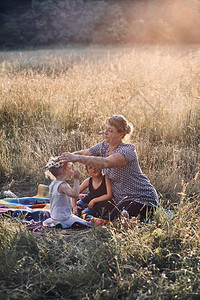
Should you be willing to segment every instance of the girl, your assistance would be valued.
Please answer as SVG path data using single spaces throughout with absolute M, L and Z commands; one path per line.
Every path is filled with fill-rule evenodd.
M 79 194 L 79 183 L 80 173 L 78 169 L 73 171 L 73 164 L 69 162 L 63 162 L 57 161 L 56 162 L 57 158 L 53 158 L 47 163 L 46 167 L 55 178 L 52 182 L 49 187 L 50 199 L 50 210 L 51 218 L 46 219 L 43 224 L 46 226 L 51 227 L 55 226 L 59 224 L 64 228 L 72 227 L 91 227 L 91 223 L 84 220 L 72 214 L 72 208 L 71 197 L 77 198 Z M 66 180 L 70 180 L 73 176 L 74 182 L 73 188 L 70 187 Z

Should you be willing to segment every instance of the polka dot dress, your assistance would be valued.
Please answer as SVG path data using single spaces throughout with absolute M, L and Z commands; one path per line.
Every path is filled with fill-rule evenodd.
M 125 157 L 127 164 L 123 166 L 111 168 L 103 169 L 104 174 L 111 180 L 113 196 L 116 204 L 120 201 L 124 199 L 129 200 L 133 200 L 142 204 L 145 204 L 149 206 L 153 206 L 158 205 L 158 196 L 155 189 L 151 184 L 149 180 L 142 172 L 140 168 L 135 147 L 134 145 L 130 144 L 121 143 L 119 147 L 115 149 L 114 153 L 119 153 Z M 105 140 L 89 149 L 92 155 L 95 156 L 107 157 L 110 149 L 109 145 Z

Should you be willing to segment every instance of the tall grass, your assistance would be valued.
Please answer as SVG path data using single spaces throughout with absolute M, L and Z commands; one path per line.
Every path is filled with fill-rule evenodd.
M 44 237 L 37 239 L 18 221 L 7 218 L 0 218 L 0 259 L 2 263 L 0 269 L 0 291 L 3 299 L 150 299 L 198 299 L 200 294 L 199 285 L 200 265 L 199 240 L 199 188 L 200 104 L 200 87 L 199 83 L 200 51 L 181 51 L 148 47 L 131 49 L 96 49 L 40 50 L 33 52 L 15 52 L 1 53 L 0 58 L 0 148 L 0 174 L 1 186 L 8 187 L 20 196 L 34 194 L 37 183 L 49 183 L 44 174 L 44 167 L 50 156 L 89 147 L 103 139 L 104 122 L 107 117 L 113 114 L 123 114 L 133 123 L 134 131 L 131 140 L 136 146 L 142 170 L 150 179 L 159 193 L 161 204 L 152 222 L 148 224 L 139 224 L 137 219 L 133 218 L 130 222 L 131 229 L 125 230 L 119 220 L 113 226 L 78 232 L 53 230 L 47 231 Z M 161 207 L 173 209 L 174 213 L 170 215 Z M 85 175 L 83 166 L 79 165 L 84 179 Z
M 89 147 L 103 138 L 104 121 L 109 115 L 122 113 L 133 123 L 134 131 L 131 142 L 136 144 L 142 170 L 148 175 L 160 194 L 167 197 L 177 198 L 177 193 L 181 191 L 183 184 L 187 184 L 187 190 L 191 193 L 197 192 L 199 180 L 199 150 L 200 108 L 199 104 L 200 90 L 199 81 L 200 51 L 183 51 L 182 53 L 176 50 L 155 48 L 115 49 L 83 49 L 76 50 L 72 49 L 64 50 L 44 50 L 21 52 L 2 52 L 0 65 L 1 79 L 0 117 L 1 151 L 0 157 L 1 173 L 1 181 L 5 183 L 11 180 L 30 178 L 30 182 L 44 182 L 43 167 L 50 156 L 66 151 L 72 151 L 83 148 Z

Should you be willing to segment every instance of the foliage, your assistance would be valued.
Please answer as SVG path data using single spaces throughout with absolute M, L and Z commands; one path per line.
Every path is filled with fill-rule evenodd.
M 195 0 L 185 1 L 180 0 L 172 1 L 168 0 L 164 1 L 152 0 L 145 1 L 129 0 L 121 1 L 115 0 L 33 0 L 31 1 L 14 1 L 12 4 L 8 2 L 0 4 L 1 11 L 0 16 L 0 44 L 2 49 L 10 49 L 30 47 L 53 46 L 75 44 L 138 44 L 169 44 L 200 43 L 200 38 L 198 29 L 200 25 L 200 3 Z M 187 20 L 184 19 L 187 14 Z
M 64 0 L 62 1 L 33 1 L 33 6 L 37 22 L 36 26 L 38 30 L 38 38 L 40 44 L 59 43 L 63 42 L 86 43 L 97 43 L 99 44 L 120 42 L 125 32 L 126 21 L 118 4 L 109 5 L 104 1 L 98 1 L 94 4 L 90 1 L 68 1 Z
M 99 23 L 95 31 L 93 31 L 92 43 L 97 44 L 114 44 L 119 43 L 123 40 L 127 30 L 126 28 L 127 26 L 127 22 L 125 16 L 124 16 L 120 7 L 119 4 L 114 3 L 111 7 L 111 4 L 109 8 L 105 11 L 105 15 L 101 17 L 103 17 L 103 22 Z

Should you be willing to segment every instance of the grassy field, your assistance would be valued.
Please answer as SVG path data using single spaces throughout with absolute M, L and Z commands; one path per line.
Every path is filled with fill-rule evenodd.
M 200 299 L 200 253 L 199 249 L 200 235 L 199 197 L 200 193 L 200 133 L 200 50 L 196 49 L 161 48 L 157 47 L 125 48 L 94 48 L 90 48 L 9 52 L 0 52 L 0 148 L 0 178 L 1 190 L 10 189 L 19 196 L 31 196 L 36 194 L 38 183 L 49 184 L 49 179 L 45 178 L 44 167 L 50 156 L 59 154 L 65 151 L 72 151 L 87 148 L 102 140 L 106 117 L 115 114 L 122 114 L 133 124 L 134 130 L 130 143 L 135 144 L 142 170 L 147 175 L 159 194 L 161 205 L 152 223 L 139 226 L 138 219 L 131 219 L 131 229 L 125 230 L 119 220 L 113 227 L 97 228 L 82 232 L 62 232 L 58 230 L 47 232 L 43 238 L 37 239 L 17 221 L 8 218 L 0 220 L 0 257 L 2 262 L 0 269 L 0 291 L 5 299 L 173 299 Z M 175 213 L 170 217 L 162 208 L 173 209 Z M 83 166 L 79 165 L 83 180 L 86 175 Z

